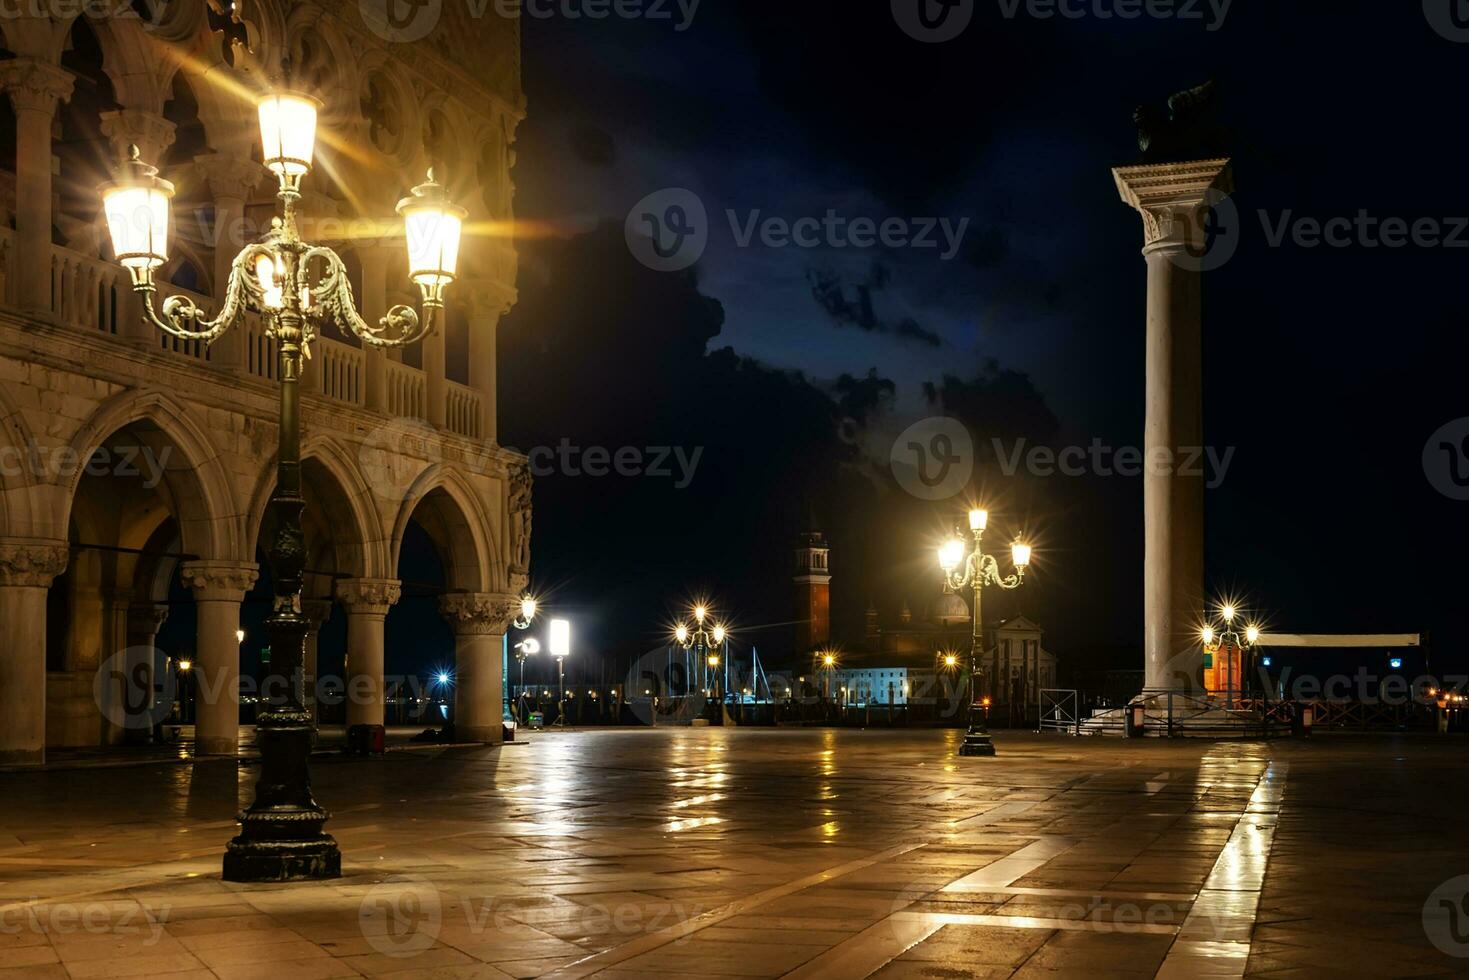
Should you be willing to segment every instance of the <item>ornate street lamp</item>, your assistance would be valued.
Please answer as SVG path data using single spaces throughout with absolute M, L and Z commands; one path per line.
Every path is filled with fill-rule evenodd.
M 996 559 L 982 550 L 982 536 L 987 527 L 988 511 L 974 508 L 969 514 L 969 524 L 973 537 L 973 549 L 966 558 L 964 541 L 957 536 L 939 548 L 940 563 L 944 573 L 944 586 L 946 594 L 972 588 L 970 691 L 971 699 L 968 729 L 960 749 L 960 756 L 993 756 L 995 751 L 987 726 L 988 698 L 981 699 L 979 680 L 983 647 L 982 618 L 982 591 L 988 585 L 1010 590 L 1020 587 L 1031 558 L 1031 547 L 1017 540 L 1012 546 L 1013 575 L 1002 577 Z
M 224 879 L 234 881 L 280 881 L 339 877 L 341 857 L 335 840 L 323 830 L 329 814 L 312 798 L 307 767 L 314 725 L 303 703 L 302 668 L 307 621 L 302 616 L 301 595 L 305 556 L 302 525 L 299 388 L 302 363 L 325 320 L 351 330 L 369 347 L 400 348 L 433 332 L 447 283 L 454 281 L 464 210 L 450 203 L 432 175 L 397 206 L 405 224 L 410 277 L 420 286 L 423 316 L 408 306 L 396 305 L 374 326 L 364 321 L 355 306 L 345 265 L 333 250 L 302 241 L 295 220 L 303 179 L 312 169 L 319 102 L 306 95 L 281 91 L 262 98 L 258 106 L 264 165 L 277 176 L 281 211 L 264 241 L 246 245 L 234 259 L 219 313 L 212 321 L 186 296 L 171 296 L 163 302 L 161 315 L 155 308 L 155 272 L 167 261 L 172 185 L 140 159 L 135 146 L 117 179 L 100 189 L 116 259 L 130 272 L 133 289 L 144 299 L 144 320 L 173 337 L 212 344 L 252 309 L 265 317 L 266 335 L 278 341 L 281 388 L 277 483 L 270 505 L 275 531 L 266 549 L 276 593 L 266 627 L 276 663 L 290 681 L 256 718 L 263 766 L 254 801 L 241 817 L 241 833 L 229 843 L 224 860 Z
M 693 610 L 695 625 L 693 629 L 682 623 L 677 625 L 674 633 L 675 641 L 687 653 L 693 650 L 696 664 L 701 659 L 706 668 L 706 676 L 702 688 L 716 692 L 717 701 L 723 702 L 716 670 L 720 662 L 720 654 L 727 654 L 726 643 L 729 634 L 724 626 L 710 622 L 707 607 L 701 604 L 695 606 Z M 712 689 L 708 686 L 709 674 L 714 674 L 715 685 Z
M 1245 693 L 1243 687 L 1248 677 L 1243 661 L 1246 656 L 1252 657 L 1257 654 L 1261 632 L 1257 625 L 1247 624 L 1241 629 L 1238 624 L 1238 609 L 1231 603 L 1226 603 L 1220 607 L 1219 615 L 1222 625 L 1207 620 L 1199 632 L 1203 648 L 1209 659 L 1216 680 L 1215 689 L 1223 693 L 1225 701 L 1232 701 L 1243 697 Z M 1224 684 L 1217 683 L 1222 672 Z

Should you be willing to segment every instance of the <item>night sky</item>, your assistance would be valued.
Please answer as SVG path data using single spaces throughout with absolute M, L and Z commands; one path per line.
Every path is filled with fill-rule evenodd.
M 809 2 L 760 5 L 703 0 L 686 30 L 673 20 L 524 19 L 524 79 L 529 114 L 519 133 L 517 170 L 521 303 L 501 324 L 500 440 L 512 447 L 677 447 L 701 454 L 693 477 L 541 475 L 536 482 L 533 581 L 550 608 L 575 619 L 579 653 L 589 665 L 654 647 L 688 598 L 708 594 L 744 640 L 776 654 L 787 645 L 793 538 L 812 521 L 831 538 L 835 637 L 857 643 L 869 600 L 890 620 L 905 599 L 920 617 L 940 585 L 932 547 L 974 496 L 990 506 L 993 546 L 1022 531 L 1038 548 L 1026 589 L 986 608 L 992 617 L 1021 612 L 1043 624 L 1064 666 L 1141 668 L 1142 487 L 1139 478 L 1006 475 L 1000 458 L 1016 446 L 1138 446 L 1143 432 L 1144 274 L 1140 217 L 1118 199 L 1109 167 L 1138 161 L 1132 110 L 1213 78 L 1235 153 L 1234 257 L 1205 277 L 1206 444 L 1232 454 L 1222 482 L 1207 494 L 1208 589 L 1235 595 L 1273 629 L 1294 632 L 1432 632 L 1435 669 L 1466 664 L 1448 617 L 1462 602 L 1465 504 L 1438 492 L 1425 471 L 1424 448 L 1439 427 L 1465 416 L 1463 286 L 1469 255 L 1464 137 L 1453 99 L 1469 67 L 1469 45 L 1442 37 L 1416 2 L 1234 2 L 1223 22 L 1202 2 L 1198 20 L 1038 18 L 983 1 L 958 39 L 927 45 L 904 34 L 887 3 Z M 968 219 L 960 249 L 740 246 L 725 212 L 739 216 Z M 896 487 L 888 461 L 895 436 L 919 418 L 957 416 L 972 431 L 980 465 L 973 488 L 946 504 L 919 501 Z M 667 188 L 690 189 L 708 210 L 708 250 L 691 270 L 657 273 L 632 258 L 623 224 L 636 202 Z M 1359 216 L 1436 220 L 1455 245 L 1308 247 L 1269 239 L 1279 222 Z

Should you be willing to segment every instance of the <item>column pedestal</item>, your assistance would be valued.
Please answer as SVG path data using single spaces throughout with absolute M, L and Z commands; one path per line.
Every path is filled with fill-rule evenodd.
M 195 754 L 232 756 L 238 753 L 239 725 L 239 610 L 241 602 L 258 577 L 258 567 L 250 564 L 209 561 L 186 562 L 179 568 L 183 584 L 194 592 L 197 613 L 196 652 L 191 681 L 195 697 Z
M 1141 213 L 1145 228 L 1145 255 L 1148 273 L 1146 349 L 1146 419 L 1144 451 L 1145 560 L 1144 573 L 1144 618 L 1145 694 L 1174 692 L 1202 698 L 1203 651 L 1197 625 L 1205 603 L 1203 584 L 1203 473 L 1197 467 L 1179 472 L 1203 448 L 1202 397 L 1201 276 L 1206 254 L 1206 218 L 1210 206 L 1233 191 L 1230 161 L 1215 160 L 1118 168 L 1113 172 L 1122 199 Z
M 46 734 L 45 716 L 47 595 L 50 584 L 66 568 L 69 552 L 63 541 L 0 539 L 0 766 L 41 765 L 44 761 Z

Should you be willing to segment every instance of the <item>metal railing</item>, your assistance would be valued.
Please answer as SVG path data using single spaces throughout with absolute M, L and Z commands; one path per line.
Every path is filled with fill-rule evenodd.
M 1078 690 L 1058 689 L 1043 689 L 1039 692 L 1038 705 L 1038 732 L 1047 730 L 1063 732 L 1073 735 L 1080 735 L 1081 720 L 1079 716 L 1080 702 Z

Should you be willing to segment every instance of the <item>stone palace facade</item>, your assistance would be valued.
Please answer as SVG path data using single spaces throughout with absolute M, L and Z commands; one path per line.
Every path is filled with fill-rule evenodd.
M 208 349 L 165 339 L 142 322 L 127 273 L 111 259 L 97 188 L 133 144 L 178 187 L 169 265 L 160 270 L 160 297 L 184 292 L 210 311 L 236 250 L 268 229 L 275 186 L 259 159 L 254 97 L 280 80 L 323 101 L 317 160 L 302 203 L 304 236 L 344 254 L 363 315 L 374 321 L 395 302 L 416 303 L 392 206 L 432 163 L 457 202 L 470 209 L 459 279 L 450 289 L 444 325 L 416 351 L 382 353 L 331 331 L 313 347 L 303 383 L 308 608 L 346 614 L 348 678 L 367 693 L 349 703 L 349 722 L 383 721 L 383 619 L 400 594 L 397 557 L 410 520 L 429 533 L 446 571 L 440 609 L 454 630 L 458 662 L 495 666 L 463 673 L 482 679 L 455 692 L 460 739 L 500 740 L 502 638 L 529 576 L 530 486 L 525 459 L 496 443 L 496 330 L 516 296 L 516 255 L 511 242 L 513 142 L 523 111 L 518 22 L 446 3 L 426 36 L 410 38 L 401 24 L 371 22 L 372 3 L 293 0 L 195 0 L 163 4 L 118 2 L 41 4 L 0 20 L 0 231 L 0 765 L 40 763 L 48 746 L 106 745 L 128 734 L 98 705 L 98 674 L 120 654 L 151 646 L 179 582 L 191 592 L 196 608 L 197 749 L 231 755 L 237 747 L 240 602 L 260 573 L 258 542 L 274 478 L 278 394 L 275 351 L 257 321 L 238 326 Z

